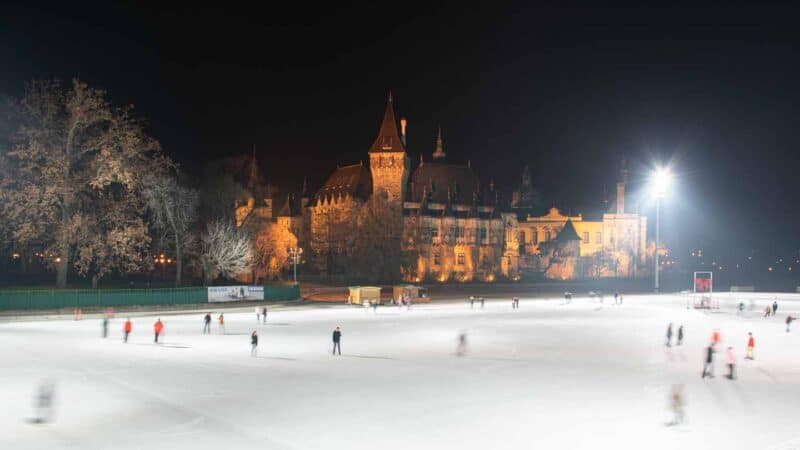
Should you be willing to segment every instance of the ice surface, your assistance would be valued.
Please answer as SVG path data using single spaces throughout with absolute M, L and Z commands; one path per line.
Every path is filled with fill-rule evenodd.
M 270 312 L 268 325 L 257 324 L 252 309 L 225 313 L 227 333 L 219 335 L 215 311 L 211 335 L 202 335 L 202 314 L 161 316 L 166 328 L 162 345 L 152 344 L 152 317 L 133 317 L 133 332 L 128 345 L 121 341 L 122 315 L 111 321 L 109 339 L 101 339 L 101 320 L 0 323 L 0 448 L 5 449 L 339 449 L 439 449 L 714 448 L 781 449 L 800 448 L 800 329 L 785 333 L 785 314 L 800 315 L 800 296 L 780 295 L 778 317 L 763 318 L 761 310 L 775 296 L 744 293 L 722 300 L 722 310 L 710 312 L 688 309 L 686 296 L 625 296 L 623 306 L 613 306 L 613 299 L 576 298 L 568 305 L 561 299 L 521 299 L 520 310 L 512 310 L 510 299 L 487 299 L 485 309 L 467 303 L 415 305 L 411 311 L 384 306 L 375 313 L 354 307 L 316 307 Z M 738 381 L 724 379 L 724 353 L 717 353 L 716 378 L 701 380 L 702 351 L 715 327 L 721 329 L 723 349 L 733 344 L 739 360 Z M 56 381 L 55 422 L 38 425 L 29 423 L 38 386 L 45 379 Z M 677 383 L 685 384 L 687 423 L 669 428 L 668 392 Z M 685 346 L 665 348 L 664 337 L 668 322 L 685 325 Z M 343 357 L 330 355 L 333 327 L 341 325 Z M 756 360 L 744 361 L 747 332 L 752 331 L 756 340 Z M 454 356 L 460 331 L 468 332 L 467 356 Z M 254 329 L 260 333 L 259 356 L 250 358 L 250 334 Z M 755 300 L 754 309 L 738 316 L 734 308 L 739 299 Z

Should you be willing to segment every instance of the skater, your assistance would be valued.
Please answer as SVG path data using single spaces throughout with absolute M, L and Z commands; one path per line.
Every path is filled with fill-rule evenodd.
M 703 371 L 702 378 L 709 376 L 710 378 L 714 378 L 714 367 L 713 363 L 714 345 L 710 344 L 705 350 L 706 355 L 705 358 Z
M 683 385 L 673 385 L 670 397 L 670 408 L 673 413 L 673 420 L 666 425 L 670 426 L 678 425 L 682 423 L 684 418 L 684 408 Z
M 333 354 L 335 355 L 338 348 L 338 352 L 340 356 L 341 354 L 341 349 L 340 345 L 341 337 L 342 333 L 341 332 L 340 327 L 337 326 L 332 335 L 333 347 Z
M 765 312 L 763 317 L 765 317 L 765 318 L 770 316 L 771 312 L 772 311 L 770 306 L 768 304 L 765 309 Z
M 108 328 L 109 320 L 108 316 L 106 316 L 103 318 L 102 327 L 102 337 L 105 338 L 107 337 L 108 332 Z
M 459 335 L 458 340 L 458 344 L 456 354 L 458 356 L 464 356 L 466 349 L 467 333 L 462 331 Z
M 673 333 L 673 323 L 669 323 L 668 328 L 666 334 L 666 342 L 665 344 L 667 347 L 671 347 L 671 341 Z
M 775 316 L 777 311 L 778 307 L 777 301 L 775 300 L 772 305 L 772 316 Z
M 712 339 L 711 341 L 713 345 L 719 344 L 721 337 L 720 333 L 718 329 L 715 329 L 713 333 L 712 334 Z
M 219 328 L 221 334 L 225 334 L 225 330 L 224 313 L 221 313 L 218 318 Z
M 406 296 L 407 307 L 408 308 L 406 309 L 410 311 L 413 301 L 413 300 L 411 296 Z
M 375 313 L 377 312 L 377 308 L 379 304 L 379 300 L 375 300 L 377 301 L 372 302 L 373 312 Z
M 482 297 L 479 298 L 480 301 L 481 309 L 485 308 L 484 307 L 484 298 Z
M 256 331 L 253 331 L 251 335 L 251 356 L 257 356 L 258 336 Z
M 513 297 L 512 300 L 512 309 L 519 309 L 519 298 L 517 297 Z
M 263 322 L 261 323 L 266 324 L 267 316 L 267 308 L 265 307 L 263 307 L 262 314 L 262 318 Z
M 676 345 L 681 347 L 683 339 L 684 335 L 683 329 L 683 325 L 680 325 L 678 329 L 677 336 L 677 341 Z
M 255 308 L 255 311 L 257 319 L 257 323 L 259 323 L 261 320 L 261 310 L 257 305 Z
M 735 379 L 735 371 L 736 359 L 733 348 L 732 346 L 728 346 L 726 353 L 726 362 L 728 366 L 729 370 L 727 377 L 728 379 L 733 380 Z
M 52 408 L 54 396 L 55 386 L 53 382 L 48 380 L 43 382 L 40 386 L 35 401 L 35 416 L 32 420 L 33 423 L 40 424 L 49 423 L 52 419 Z
M 619 292 L 615 291 L 614 294 L 614 303 L 615 305 L 618 304 Z
M 623 295 L 620 291 L 619 298 L 619 304 L 622 305 L 623 301 Z
M 741 315 L 743 313 L 745 306 L 744 302 L 742 302 L 740 301 L 738 305 L 738 314 L 740 314 Z
M 130 318 L 128 318 L 124 324 L 123 329 L 123 339 L 124 343 L 127 343 L 129 334 L 131 333 L 132 329 L 132 324 Z
M 210 334 L 210 327 L 211 317 L 210 312 L 205 315 L 204 320 L 203 334 Z
M 474 296 L 470 296 L 470 301 L 471 309 L 474 309 L 474 304 L 475 298 Z
M 158 344 L 158 339 L 163 330 L 163 324 L 159 318 L 154 324 L 154 331 L 155 335 L 154 342 Z
M 786 331 L 787 333 L 790 332 L 790 327 L 791 323 L 794 319 L 794 317 L 790 315 L 788 315 L 786 319 Z
M 754 337 L 753 337 L 751 332 L 748 332 L 748 336 L 749 336 L 747 344 L 747 351 L 745 359 L 748 359 L 753 360 L 754 358 Z

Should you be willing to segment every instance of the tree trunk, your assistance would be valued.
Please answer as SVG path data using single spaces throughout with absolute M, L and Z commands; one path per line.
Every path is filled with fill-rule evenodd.
M 97 289 L 98 285 L 99 278 L 96 274 L 92 276 L 92 289 Z
M 175 287 L 180 287 L 182 282 L 182 261 L 183 257 L 182 250 L 178 237 L 176 235 L 176 270 L 175 283 Z

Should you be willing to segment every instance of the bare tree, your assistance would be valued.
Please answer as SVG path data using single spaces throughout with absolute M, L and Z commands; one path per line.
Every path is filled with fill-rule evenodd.
M 131 108 L 114 107 L 108 102 L 104 91 L 91 88 L 79 80 L 74 80 L 70 86 L 63 86 L 57 81 L 35 81 L 28 84 L 24 95 L 15 105 L 16 120 L 20 123 L 13 137 L 13 145 L 8 155 L 12 175 L 3 178 L 0 190 L 7 192 L 4 214 L 15 241 L 24 244 L 35 243 L 42 246 L 57 268 L 56 286 L 66 287 L 68 269 L 77 249 L 76 222 L 87 223 L 89 217 L 102 212 L 85 208 L 95 208 L 98 199 L 116 199 L 126 197 L 135 202 L 146 177 L 157 176 L 159 170 L 168 165 L 168 160 L 161 157 L 159 143 L 144 133 L 142 124 L 131 115 Z
M 147 206 L 151 213 L 154 225 L 160 231 L 171 241 L 175 252 L 176 271 L 175 286 L 179 287 L 181 282 L 184 258 L 192 250 L 196 243 L 195 235 L 191 232 L 191 228 L 198 218 L 199 192 L 196 190 L 181 186 L 177 182 L 174 177 L 166 177 L 154 181 L 151 185 L 144 188 L 144 195 Z
M 221 275 L 229 278 L 243 274 L 250 270 L 253 262 L 253 252 L 250 240 L 244 232 L 238 229 L 228 221 L 218 220 L 207 225 L 207 229 L 202 235 L 199 259 L 203 274 L 205 284 L 210 285 L 217 276 Z

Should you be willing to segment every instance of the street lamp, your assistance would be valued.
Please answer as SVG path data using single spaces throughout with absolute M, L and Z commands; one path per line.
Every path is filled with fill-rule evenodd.
M 654 291 L 659 292 L 659 257 L 660 229 L 660 206 L 661 200 L 666 193 L 672 180 L 672 173 L 666 168 L 660 167 L 653 173 L 652 180 L 653 187 L 656 198 L 656 229 L 654 279 Z
M 294 283 L 297 284 L 297 273 L 296 271 L 297 265 L 303 252 L 303 249 L 299 247 L 289 247 L 289 253 L 290 259 L 293 264 L 293 273 Z

